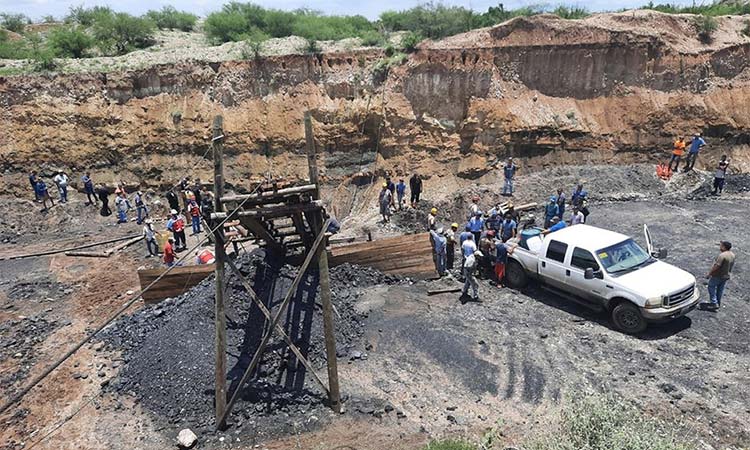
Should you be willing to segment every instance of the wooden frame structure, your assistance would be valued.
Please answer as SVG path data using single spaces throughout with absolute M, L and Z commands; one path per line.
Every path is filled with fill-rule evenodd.
M 307 369 L 326 393 L 333 411 L 341 412 L 341 408 L 328 266 L 327 231 L 329 224 L 319 196 L 317 159 L 311 117 L 308 111 L 304 119 L 310 183 L 298 186 L 260 185 L 252 194 L 224 195 L 223 152 L 223 118 L 216 115 L 213 124 L 215 211 L 211 216 L 212 222 L 238 221 L 254 241 L 283 257 L 292 251 L 303 250 L 306 255 L 297 275 L 274 316 L 256 295 L 251 285 L 225 253 L 226 237 L 223 226 L 216 227 L 214 234 L 216 287 L 215 296 L 216 359 L 215 368 L 215 413 L 217 430 L 223 428 L 243 387 L 258 365 L 274 332 L 279 334 L 297 358 Z M 225 266 L 238 278 L 252 300 L 270 322 L 250 363 L 227 402 L 226 371 L 226 322 L 224 300 Z M 315 262 L 319 273 L 328 374 L 328 384 L 324 383 L 308 361 L 279 324 L 308 267 Z

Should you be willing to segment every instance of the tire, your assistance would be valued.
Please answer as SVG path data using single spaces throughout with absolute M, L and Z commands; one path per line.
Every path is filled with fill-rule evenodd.
M 505 279 L 506 284 L 510 287 L 514 289 L 521 289 L 525 288 L 528 284 L 528 276 L 525 270 L 521 265 L 521 264 L 514 260 L 509 260 L 508 264 L 506 268 Z
M 612 310 L 611 317 L 614 324 L 619 330 L 627 334 L 637 334 L 643 332 L 647 327 L 647 323 L 641 314 L 639 308 L 633 304 L 627 301 L 625 301 L 620 303 Z

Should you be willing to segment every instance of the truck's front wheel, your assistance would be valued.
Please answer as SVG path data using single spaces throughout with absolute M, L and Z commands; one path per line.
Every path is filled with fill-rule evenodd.
M 513 260 L 510 260 L 506 268 L 505 279 L 507 285 L 512 288 L 517 289 L 521 289 L 527 286 L 528 282 L 528 276 L 525 270 L 521 265 L 521 264 Z
M 623 332 L 629 334 L 636 334 L 644 331 L 647 327 L 647 323 L 641 314 L 639 308 L 630 302 L 622 302 L 615 307 L 612 311 L 612 319 L 616 327 Z

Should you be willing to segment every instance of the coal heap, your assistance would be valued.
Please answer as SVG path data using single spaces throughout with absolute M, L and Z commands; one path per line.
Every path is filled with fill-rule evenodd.
M 214 423 L 214 278 L 210 277 L 182 296 L 145 308 L 116 322 L 103 333 L 103 340 L 111 350 L 121 350 L 124 365 L 117 378 L 107 388 L 113 392 L 132 395 L 147 409 L 172 424 L 188 425 L 207 431 Z M 241 426 L 243 421 L 256 422 L 262 418 L 308 416 L 315 412 L 325 414 L 324 393 L 275 333 L 256 372 L 244 388 L 240 399 L 234 407 L 230 422 Z M 330 274 L 338 357 L 357 351 L 364 331 L 363 316 L 354 310 L 356 299 L 370 286 L 402 283 L 400 279 L 369 268 L 345 264 L 331 269 Z M 261 341 L 265 323 L 263 315 L 248 296 L 239 280 L 228 271 L 226 305 L 228 390 L 232 393 Z M 281 322 L 282 326 L 324 379 L 326 362 L 321 309 L 318 294 L 318 272 L 310 269 L 305 275 Z M 239 257 L 236 264 L 253 286 L 258 296 L 275 313 L 299 269 L 287 265 L 277 266 L 262 251 Z

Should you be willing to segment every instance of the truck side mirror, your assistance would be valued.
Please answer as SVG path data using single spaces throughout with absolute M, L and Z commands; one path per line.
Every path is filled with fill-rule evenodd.
M 667 249 L 663 248 L 659 248 L 658 250 L 658 254 L 657 258 L 659 259 L 663 259 L 667 257 L 668 251 L 667 253 Z
M 584 279 L 589 280 L 594 279 L 594 272 L 593 268 L 586 268 L 584 274 Z

